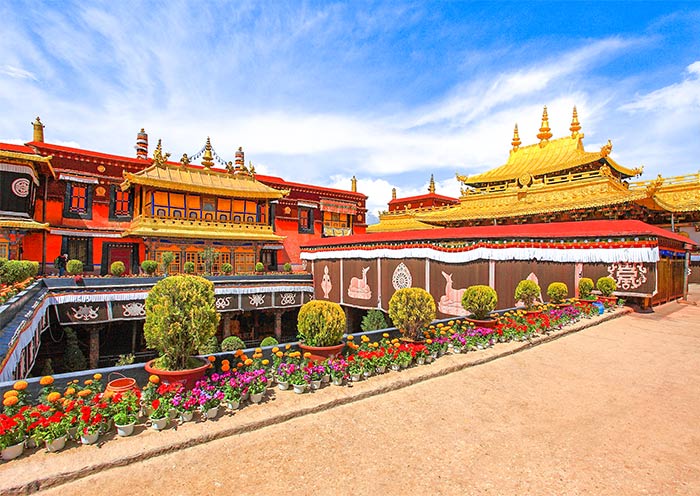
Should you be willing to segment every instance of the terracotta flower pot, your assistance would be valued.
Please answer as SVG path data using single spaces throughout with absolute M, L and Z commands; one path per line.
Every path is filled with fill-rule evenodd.
M 329 358 L 334 357 L 340 354 L 346 344 L 342 343 L 337 345 L 324 347 L 320 347 L 308 346 L 302 343 L 299 343 L 299 346 L 303 353 L 307 352 L 311 353 L 311 359 L 317 362 L 322 362 Z
M 468 317 L 463 319 L 474 324 L 475 327 L 480 328 L 486 328 L 491 329 L 495 328 L 498 323 L 498 319 L 491 319 L 481 320 L 469 318 Z
M 202 366 L 196 368 L 176 371 L 157 369 L 152 366 L 154 359 L 145 364 L 145 370 L 150 374 L 158 375 L 162 383 L 169 384 L 173 384 L 177 383 L 181 384 L 187 389 L 192 389 L 197 381 L 203 378 L 207 370 L 211 365 L 207 362 L 203 362 Z

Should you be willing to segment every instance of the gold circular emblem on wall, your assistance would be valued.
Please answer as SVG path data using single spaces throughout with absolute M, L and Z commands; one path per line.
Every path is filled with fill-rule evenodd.
M 96 196 L 105 196 L 106 191 L 104 187 L 100 186 L 95 189 Z
M 102 173 L 105 172 L 106 168 L 102 165 L 99 165 L 97 168 L 98 172 Z
M 518 178 L 518 182 L 520 186 L 524 187 L 529 186 L 532 181 L 532 177 L 529 173 L 525 172 Z
M 357 215 L 357 220 L 361 222 L 363 218 L 364 217 L 360 214 Z

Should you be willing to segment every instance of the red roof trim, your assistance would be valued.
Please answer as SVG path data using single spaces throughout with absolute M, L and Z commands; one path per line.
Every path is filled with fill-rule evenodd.
M 360 199 L 367 199 L 368 196 L 358 192 L 337 189 L 287 181 L 279 177 L 256 174 L 255 178 L 264 183 L 273 183 L 282 186 L 286 186 L 310 190 L 323 191 L 336 194 L 340 193 Z
M 130 163 L 145 167 L 151 165 L 151 160 L 138 159 L 134 157 L 129 157 L 113 155 L 104 153 L 58 145 L 42 142 L 30 142 L 26 144 L 41 151 L 56 151 L 105 160 L 109 160 Z
M 374 233 L 349 236 L 331 239 L 324 238 L 304 244 L 301 248 L 312 248 L 328 246 L 368 243 L 462 239 L 532 238 L 574 238 L 644 236 L 654 236 L 697 246 L 698 244 L 689 238 L 637 220 L 595 220 L 590 221 L 547 223 L 515 225 L 450 228 L 396 232 Z
M 429 194 L 420 195 L 409 197 L 393 199 L 389 202 L 389 206 L 396 203 L 403 203 L 409 201 L 421 200 L 430 199 L 436 199 L 448 201 L 455 203 L 459 203 L 459 199 L 446 196 L 434 193 L 427 193 Z
M 36 154 L 35 150 L 27 146 L 23 145 L 19 145 L 7 143 L 0 143 L 0 150 L 30 154 Z

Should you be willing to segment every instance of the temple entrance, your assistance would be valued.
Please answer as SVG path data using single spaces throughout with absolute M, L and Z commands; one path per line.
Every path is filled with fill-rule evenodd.
M 103 250 L 101 268 L 101 273 L 104 275 L 109 274 L 112 263 L 119 261 L 123 262 L 126 269 L 124 275 L 132 274 L 138 265 L 138 254 L 136 246 L 130 243 L 105 243 L 103 246 Z

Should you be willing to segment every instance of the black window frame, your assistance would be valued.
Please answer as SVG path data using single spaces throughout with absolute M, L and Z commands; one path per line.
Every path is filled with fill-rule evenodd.
M 67 181 L 65 191 L 64 202 L 63 217 L 68 218 L 92 220 L 92 207 L 94 186 L 91 184 Z M 73 189 L 74 185 L 80 185 L 81 187 L 85 187 L 86 191 L 85 206 L 85 213 L 74 212 L 71 210 L 71 206 L 73 194 Z
M 314 218 L 314 209 L 309 207 L 303 207 L 299 206 L 298 209 L 298 232 L 305 234 L 314 234 L 315 230 L 314 227 L 315 223 Z M 304 226 L 302 223 L 302 211 L 308 212 L 308 226 Z
M 128 199 L 128 215 L 118 215 L 116 211 L 116 207 L 117 199 L 116 200 L 117 193 L 120 189 L 119 185 L 113 183 L 110 187 L 109 219 L 111 221 L 128 221 L 133 218 L 134 200 L 134 194 L 133 190 L 128 190 L 127 192 L 129 196 Z
M 90 237 L 72 236 L 63 236 L 62 241 L 61 254 L 68 254 L 68 259 L 74 259 L 73 255 L 70 251 L 69 244 L 71 242 L 75 243 L 80 242 L 84 242 L 86 245 L 85 249 L 86 255 L 86 260 L 81 260 L 83 263 L 83 271 L 90 272 L 94 270 L 93 253 L 94 238 Z

